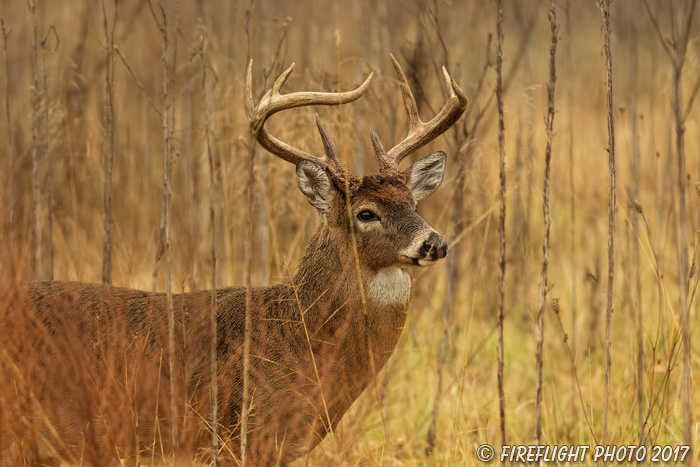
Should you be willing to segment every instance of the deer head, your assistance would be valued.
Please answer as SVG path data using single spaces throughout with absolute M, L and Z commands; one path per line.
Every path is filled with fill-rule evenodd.
M 309 201 L 321 214 L 327 226 L 350 244 L 351 234 L 355 235 L 358 254 L 362 266 L 374 271 L 395 267 L 410 266 L 428 266 L 447 255 L 447 245 L 443 238 L 416 213 L 417 202 L 435 191 L 443 179 L 446 157 L 444 152 L 435 152 L 417 161 L 404 171 L 399 168 L 400 161 L 444 132 L 466 111 L 467 97 L 443 66 L 443 72 L 449 99 L 440 111 L 430 122 L 423 122 L 419 116 L 416 103 L 403 72 L 395 58 L 391 56 L 400 87 L 410 129 L 405 139 L 387 151 L 374 131 L 369 134 L 379 163 L 380 173 L 360 177 L 348 172 L 337 157 L 332 142 L 316 116 L 317 126 L 323 142 L 325 155 L 319 157 L 313 156 L 276 139 L 264 127 L 265 121 L 276 112 L 290 108 L 308 105 L 338 105 L 356 100 L 366 92 L 374 74 L 369 76 L 362 85 L 353 91 L 337 93 L 301 92 L 281 95 L 279 91 L 295 66 L 289 66 L 255 106 L 252 91 L 252 60 L 248 67 L 246 81 L 246 112 L 258 142 L 269 151 L 282 159 L 295 164 L 299 187 Z

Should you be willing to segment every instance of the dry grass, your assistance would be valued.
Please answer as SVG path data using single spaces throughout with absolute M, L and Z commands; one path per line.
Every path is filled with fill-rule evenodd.
M 255 158 L 254 234 L 250 251 L 247 243 L 248 129 L 243 107 L 243 78 L 249 56 L 256 62 L 256 89 L 262 89 L 293 61 L 298 65 L 285 90 L 348 90 L 358 85 L 371 69 L 377 75 L 366 97 L 341 108 L 298 109 L 270 119 L 271 133 L 311 153 L 322 152 L 312 115 L 318 111 L 348 168 L 363 174 L 377 169 L 368 134 L 374 128 L 388 145 L 402 138 L 406 123 L 388 55 L 392 51 L 403 65 L 424 116 L 443 103 L 439 66 L 445 64 L 470 98 L 470 110 L 453 129 L 416 155 L 439 149 L 448 152 L 447 177 L 441 188 L 418 208 L 428 223 L 446 234 L 452 255 L 432 269 L 415 271 L 414 295 L 404 333 L 378 384 L 367 389 L 331 436 L 297 465 L 473 465 L 479 443 L 500 444 L 497 368 L 499 156 L 493 43 L 497 10 L 491 2 L 403 2 L 241 1 L 182 1 L 180 6 L 174 79 L 171 245 L 173 292 L 209 288 L 215 246 L 218 286 L 246 284 L 246 254 L 254 258 L 252 285 L 266 285 L 290 278 L 315 225 L 316 215 L 296 187 L 293 167 L 259 150 Z M 641 414 L 645 442 L 676 445 L 683 441 L 682 292 L 688 289 L 690 365 L 696 380 L 700 363 L 697 288 L 700 197 L 694 191 L 700 174 L 700 105 L 691 106 L 685 121 L 686 212 L 679 212 L 676 143 L 669 100 L 673 71 L 646 12 L 629 1 L 611 3 L 612 51 L 614 59 L 618 194 L 607 441 L 616 444 L 637 444 Z M 602 434 L 605 359 L 604 332 L 596 317 L 604 310 L 606 278 L 599 270 L 606 258 L 608 185 L 605 68 L 600 14 L 593 2 L 559 2 L 560 18 L 571 15 L 571 26 L 559 30 L 558 64 L 571 60 L 572 73 L 560 72 L 551 166 L 551 235 L 547 297 L 558 298 L 558 317 L 545 305 L 541 442 L 549 444 L 593 444 Z M 531 443 L 535 436 L 535 348 L 543 232 L 542 200 L 550 33 L 547 1 L 504 2 L 503 94 L 508 158 L 505 229 L 507 273 L 504 284 L 504 389 L 509 443 Z M 101 282 L 103 245 L 101 148 L 106 58 L 101 3 L 88 1 L 54 2 L 36 0 L 38 41 L 48 88 L 44 134 L 51 160 L 53 277 L 63 280 Z M 112 284 L 148 290 L 152 285 L 163 200 L 163 39 L 145 1 L 123 0 L 115 22 Z M 0 280 L 3 286 L 32 280 L 32 137 L 35 85 L 32 17 L 25 2 L 12 1 L 2 8 L 8 59 L 0 78 L 2 138 L 12 138 L 0 145 L 1 229 Z M 23 329 L 30 306 L 0 327 L 0 340 L 11 343 L 0 352 L 0 453 L 13 448 L 8 440 L 37 439 L 32 427 L 47 420 L 41 401 L 33 398 L 26 368 L 13 367 L 10 349 L 39 352 Z M 85 393 L 82 410 L 112 414 L 114 444 L 137 422 L 124 395 L 158 390 L 167 411 L 169 387 L 145 376 L 125 392 Z M 699 20 L 695 16 L 681 80 L 687 103 L 700 73 Z M 686 220 L 690 277 L 678 277 L 679 216 Z M 663 1 L 648 2 L 663 31 L 672 29 Z M 50 430 L 42 432 L 47 450 L 59 451 L 67 440 Z M 440 405 L 429 456 L 425 451 L 437 390 Z M 74 368 L 76 381 L 92 379 L 88 362 Z M 628 168 L 635 149 L 639 151 L 638 178 Z M 700 414 L 700 395 L 689 394 L 693 414 Z M 569 130 L 573 136 L 574 170 L 570 170 Z M 167 289 L 162 267 L 156 288 Z M 211 231 L 210 200 L 217 218 Z M 638 118 L 633 126 L 629 114 L 633 107 Z

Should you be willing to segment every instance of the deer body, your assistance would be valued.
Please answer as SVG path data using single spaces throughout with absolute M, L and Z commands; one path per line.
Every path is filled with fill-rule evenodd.
M 359 298 L 359 290 L 352 262 L 346 262 L 347 267 L 334 277 L 315 272 L 306 287 L 298 287 L 294 281 L 268 288 L 253 288 L 253 308 L 262 312 L 252 314 L 251 383 L 254 389 L 249 436 L 249 458 L 255 460 L 253 465 L 274 465 L 277 459 L 286 462 L 309 452 L 336 424 L 385 363 L 399 338 L 406 315 L 409 296 L 390 304 L 367 302 L 367 324 Z M 58 309 L 70 319 L 79 318 L 84 328 L 95 329 L 112 312 L 128 310 L 131 329 L 125 334 L 132 339 L 147 333 L 145 318 L 166 322 L 165 295 L 94 284 L 52 282 L 33 284 L 30 294 L 40 310 L 44 303 L 54 312 Z M 245 289 L 240 287 L 217 289 L 218 340 L 217 344 L 220 403 L 220 423 L 226 427 L 237 427 L 240 418 L 242 386 L 242 360 Z M 178 332 L 178 365 L 190 374 L 188 384 L 190 388 L 207 387 L 209 382 L 206 326 L 210 291 L 173 296 L 178 329 L 187 329 L 187 338 Z M 152 439 L 153 414 L 156 403 L 165 414 L 169 406 L 167 392 L 156 402 L 151 394 L 141 406 L 142 439 Z M 86 420 L 75 422 L 77 415 L 63 412 L 55 423 L 69 422 L 75 430 L 71 438 L 80 443 Z M 194 398 L 201 401 L 196 410 L 205 413 L 208 407 L 206 391 Z M 81 334 L 88 349 L 97 339 L 96 334 Z M 107 308 L 101 308 L 99 319 L 93 312 L 97 300 L 104 302 Z M 166 332 L 162 329 L 154 349 L 165 344 Z M 330 302 L 319 303 L 318 296 L 326 292 L 331 296 Z M 65 301 L 72 305 L 59 308 L 55 303 Z M 132 352 L 142 352 L 143 346 L 132 346 Z M 372 363 L 369 357 L 370 342 L 372 346 Z M 300 309 L 306 312 L 303 324 Z M 142 354 L 126 358 L 143 358 Z M 206 446 L 206 434 L 201 442 Z
M 278 94 L 291 66 L 254 107 L 248 69 L 246 109 L 259 142 L 269 151 L 295 164 L 299 188 L 321 215 L 321 222 L 307 247 L 294 278 L 283 284 L 251 290 L 250 401 L 247 456 L 252 466 L 283 465 L 310 451 L 330 432 L 386 363 L 399 340 L 413 289 L 409 268 L 430 265 L 447 255 L 446 243 L 416 212 L 417 201 L 431 194 L 442 181 L 446 155 L 440 151 L 420 159 L 402 173 L 398 167 L 400 160 L 447 129 L 466 109 L 466 97 L 445 71 L 449 102 L 431 122 L 421 123 L 403 72 L 394 60 L 409 118 L 409 136 L 387 153 L 375 133 L 371 134 L 381 173 L 359 177 L 346 172 L 335 155 L 332 143 L 318 123 L 326 154 L 318 159 L 273 138 L 264 128 L 265 119 L 277 111 L 301 105 L 318 104 L 333 105 L 358 98 L 367 88 L 369 79 L 355 92 L 334 94 L 316 93 Z M 174 295 L 176 354 L 175 375 L 167 373 L 167 312 L 165 295 L 101 285 L 70 282 L 33 283 L 28 290 L 33 309 L 28 332 L 42 328 L 50 338 L 34 352 L 48 357 L 44 368 L 31 370 L 45 378 L 39 398 L 49 402 L 46 417 L 53 423 L 51 433 L 62 432 L 66 446 L 90 447 L 107 438 L 111 444 L 109 458 L 123 458 L 141 451 L 155 450 L 155 439 L 167 440 L 167 423 L 170 397 L 175 397 L 186 413 L 181 421 L 181 437 L 191 436 L 190 451 L 209 445 L 210 432 L 202 422 L 210 412 L 209 353 L 212 338 L 209 326 L 211 291 Z M 227 453 L 240 456 L 238 439 L 243 395 L 243 354 L 246 290 L 240 286 L 216 290 L 217 318 L 216 353 L 220 435 Z M 111 411 L 130 412 L 135 422 L 124 440 L 115 438 L 107 416 L 96 419 L 84 415 Z M 81 399 L 80 393 L 91 389 L 102 395 L 94 401 Z M 105 381 L 118 381 L 116 392 L 107 393 Z M 173 377 L 177 394 L 169 395 L 167 380 Z M 95 451 L 91 463 L 103 464 L 102 452 Z
M 405 265 L 396 266 L 400 258 L 387 255 L 380 263 L 393 265 L 375 270 L 369 265 L 361 264 L 362 285 L 366 295 L 364 306 L 352 247 L 346 241 L 349 224 L 343 206 L 336 209 L 337 218 L 324 220 L 309 243 L 296 275 L 291 281 L 268 288 L 254 288 L 252 292 L 251 355 L 251 384 L 254 389 L 250 425 L 249 457 L 258 465 L 274 465 L 278 459 L 285 463 L 310 451 L 337 423 L 385 364 L 399 339 L 405 320 L 411 292 L 411 279 Z M 129 352 L 144 352 L 149 359 L 166 341 L 166 328 L 153 329 L 153 323 L 167 323 L 165 295 L 101 285 L 69 282 L 47 282 L 32 284 L 31 295 L 39 315 L 60 313 L 75 326 L 94 331 L 80 333 L 84 347 L 90 348 L 98 339 L 97 328 L 110 326 L 110 319 L 120 319 L 125 311 L 128 325 L 124 333 L 128 341 L 143 338 L 150 332 L 155 334 L 152 349 L 134 344 Z M 221 423 L 225 427 L 236 427 L 240 420 L 243 369 L 242 364 L 245 287 L 217 289 L 217 352 Z M 178 367 L 188 375 L 178 375 L 190 389 L 207 387 L 209 376 L 207 317 L 209 312 L 209 291 L 173 295 L 178 345 Z M 144 395 L 141 439 L 151 439 L 155 402 Z M 205 413 L 208 406 L 205 392 L 188 397 L 197 401 L 196 411 Z M 412 212 L 415 201 L 406 187 L 400 192 L 407 209 Z M 383 235 L 370 241 L 387 241 L 384 249 L 397 240 L 396 235 Z M 410 227 L 430 232 L 424 222 L 414 213 L 414 223 Z M 378 245 L 364 244 L 358 234 L 358 253 Z M 163 393 L 159 402 L 163 411 L 167 410 L 167 393 Z M 129 354 L 126 359 L 138 359 L 144 356 Z M 406 238 L 404 247 L 410 247 Z

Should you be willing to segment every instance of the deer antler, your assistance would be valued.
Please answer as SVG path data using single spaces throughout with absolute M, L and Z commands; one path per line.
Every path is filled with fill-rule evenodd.
M 385 151 L 376 133 L 372 132 L 371 137 L 373 145 L 379 159 L 380 168 L 381 172 L 398 171 L 400 162 L 407 156 L 431 141 L 451 127 L 462 115 L 467 108 L 468 100 L 467 96 L 443 66 L 442 70 L 448 94 L 446 103 L 437 115 L 428 122 L 423 122 L 420 118 L 416 102 L 408 84 L 405 74 L 393 55 L 390 56 L 395 69 L 408 119 L 409 129 L 406 138 L 388 151 Z
M 339 180 L 343 180 L 345 176 L 343 167 L 335 154 L 332 143 L 323 128 L 317 116 L 316 121 L 323 142 L 325 153 L 324 157 L 316 157 L 279 140 L 273 136 L 265 129 L 264 124 L 270 116 L 280 111 L 292 108 L 311 105 L 338 105 L 354 101 L 360 97 L 366 92 L 373 77 L 373 73 L 356 89 L 351 91 L 335 93 L 317 92 L 300 92 L 285 94 L 280 94 L 280 90 L 293 70 L 294 63 L 281 74 L 261 99 L 256 106 L 254 102 L 252 87 L 252 59 L 247 67 L 245 91 L 245 103 L 246 113 L 252 130 L 255 134 L 258 141 L 264 148 L 284 160 L 296 164 L 303 160 L 309 160 L 321 166 L 332 176 Z

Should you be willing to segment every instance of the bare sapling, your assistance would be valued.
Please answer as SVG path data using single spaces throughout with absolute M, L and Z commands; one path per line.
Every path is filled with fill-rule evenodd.
M 567 89 L 568 148 L 569 164 L 570 211 L 571 261 L 573 273 L 571 281 L 571 347 L 576 351 L 578 332 L 577 326 L 578 316 L 578 292 L 577 229 L 576 206 L 576 176 L 574 133 L 574 96 L 575 86 L 571 82 Z M 571 45 L 573 38 L 571 19 L 571 12 L 572 4 L 571 0 L 567 0 L 566 9 L 566 27 L 568 38 L 565 42 L 567 61 L 567 74 L 570 81 L 574 81 L 575 75 L 573 64 L 573 55 Z
M 487 112 L 494 100 L 495 88 L 489 88 L 487 78 L 489 70 L 494 67 L 491 48 L 493 36 L 489 33 L 487 37 L 484 62 L 480 72 L 476 87 L 472 94 L 473 101 L 478 102 L 483 99 L 484 105 L 470 105 L 464 117 L 451 133 L 453 146 L 459 151 L 455 170 L 455 181 L 450 205 L 452 230 L 449 234 L 450 238 L 460 238 L 468 228 L 467 218 L 469 214 L 468 189 L 468 179 L 469 165 L 476 157 L 477 140 L 483 128 L 489 127 L 488 117 L 493 114 Z M 433 403 L 430 426 L 426 438 L 426 453 L 430 454 L 434 451 L 438 436 L 438 422 L 440 418 L 440 406 L 443 395 L 444 375 L 447 362 L 449 338 L 452 320 L 457 304 L 456 293 L 459 289 L 464 273 L 457 258 L 461 257 L 463 249 L 465 254 L 471 254 L 462 245 L 456 244 L 452 251 L 456 252 L 452 260 L 448 261 L 445 284 L 444 299 L 441 305 L 442 331 L 438 349 L 437 368 L 437 388 Z M 434 13 L 427 16 L 438 32 L 438 39 L 445 43 L 439 32 L 438 15 Z M 514 63 L 510 72 L 515 73 L 517 68 Z M 507 87 L 508 79 L 505 79 L 504 92 Z
M 501 438 L 502 446 L 507 444 L 505 395 L 504 386 L 504 319 L 506 256 L 505 226 L 506 208 L 506 168 L 504 112 L 502 79 L 503 45 L 504 36 L 503 29 L 503 21 L 502 0 L 496 0 L 497 10 L 497 43 L 496 70 L 497 79 L 496 90 L 498 113 L 499 172 L 500 185 L 499 194 L 500 199 L 499 226 L 499 257 L 498 300 L 498 360 L 497 381 L 499 397 L 499 407 Z
M 176 355 L 174 306 L 173 302 L 172 283 L 171 216 L 172 206 L 172 168 L 174 153 L 174 141 L 173 137 L 175 92 L 175 75 L 177 51 L 177 32 L 171 37 L 168 24 L 168 13 L 163 4 L 159 3 L 161 20 L 159 20 L 150 0 L 149 4 L 153 18 L 161 33 L 163 41 L 163 51 L 162 55 L 164 74 L 163 72 L 164 106 L 162 114 L 163 144 L 164 153 L 163 160 L 163 179 L 164 197 L 160 229 L 160 244 L 157 254 L 153 282 L 153 288 L 155 292 L 158 267 L 161 259 L 161 255 L 165 255 L 165 271 L 166 303 L 168 330 L 168 367 L 170 378 L 171 442 L 172 455 L 174 459 L 178 459 L 179 431 L 179 411 L 176 394 L 177 386 L 175 375 Z M 177 31 L 179 16 L 179 1 L 175 2 L 176 15 L 174 31 Z
M 250 406 L 250 356 L 251 334 L 252 288 L 254 217 L 253 207 L 254 203 L 254 170 L 256 143 L 256 130 L 252 121 L 249 130 L 248 148 L 246 195 L 247 224 L 246 233 L 245 274 L 245 303 L 244 336 L 242 379 L 243 383 L 242 394 L 242 402 L 240 422 L 240 455 L 242 467 L 247 467 L 248 441 L 248 426 Z M 250 73 L 251 66 L 247 69 Z
M 11 227 L 13 222 L 15 189 L 14 174 L 15 161 L 14 146 L 12 127 L 12 121 L 10 105 L 11 83 L 8 50 L 8 44 L 9 36 L 11 31 L 7 30 L 4 19 L 0 19 L 0 33 L 2 37 L 4 57 L 4 65 L 6 81 L 5 86 L 5 107 L 7 134 L 7 174 L 8 174 L 6 199 L 9 207 L 8 220 L 8 227 Z M 11 243 L 13 233 L 9 231 Z
M 27 0 L 32 20 L 33 38 L 33 51 L 32 130 L 32 191 L 33 247 L 32 264 L 36 279 L 53 280 L 53 253 L 52 230 L 51 197 L 51 164 L 49 148 L 49 129 L 48 84 L 44 56 L 44 42 L 40 33 L 35 0 Z
M 111 285 L 112 277 L 112 233 L 113 229 L 112 208 L 113 193 L 112 188 L 112 179 L 114 152 L 114 30 L 117 14 L 117 1 L 114 2 L 114 10 L 110 27 L 107 14 L 106 0 L 102 0 L 103 27 L 105 38 L 105 86 L 104 91 L 103 114 L 102 168 L 103 212 L 103 250 L 102 283 Z
M 672 68 L 672 85 L 671 106 L 675 127 L 675 136 L 677 163 L 678 218 L 678 260 L 681 336 L 682 342 L 683 364 L 682 381 L 683 443 L 691 447 L 691 454 L 686 457 L 686 465 L 692 465 L 694 454 L 694 434 L 692 418 L 691 338 L 690 323 L 690 314 L 688 298 L 689 284 L 688 235 L 686 197 L 686 183 L 687 178 L 684 135 L 686 119 L 694 101 L 696 89 L 685 106 L 682 97 L 682 74 L 696 10 L 697 0 L 683 0 L 680 21 L 677 20 L 675 4 L 670 4 L 670 11 L 673 28 L 673 36 L 669 41 L 665 38 L 657 20 L 649 5 L 648 0 L 645 0 L 645 7 L 662 46 L 670 60 Z
M 535 425 L 535 444 L 540 444 L 542 433 L 542 405 L 543 379 L 542 372 L 543 364 L 544 318 L 547 290 L 547 274 L 549 258 L 550 216 L 550 207 L 549 203 L 550 185 L 551 159 L 555 108 L 554 104 L 556 76 L 556 54 L 558 27 L 556 15 L 556 0 L 550 0 L 549 16 L 551 33 L 551 39 L 549 69 L 549 81 L 547 85 L 548 107 L 545 123 L 547 139 L 545 153 L 545 167 L 543 197 L 543 212 L 545 228 L 543 246 L 543 256 L 539 290 L 539 307 L 537 324 L 536 375 Z
M 209 209 L 211 240 L 210 258 L 211 262 L 211 307 L 209 321 L 210 331 L 212 338 L 210 344 L 210 376 L 212 409 L 211 409 L 212 463 L 214 467 L 219 467 L 219 432 L 217 371 L 218 371 L 216 346 L 217 338 L 217 296 L 216 292 L 217 276 L 217 228 L 215 202 L 216 198 L 216 165 L 214 161 L 214 151 L 212 147 L 212 99 L 213 85 L 209 85 L 209 65 L 207 52 L 208 44 L 207 29 L 202 34 L 201 56 L 203 105 L 204 121 L 204 149 L 208 163 L 210 189 L 209 194 L 210 200 Z
M 604 49 L 606 62 L 607 114 L 608 139 L 609 173 L 610 178 L 609 187 L 608 224 L 608 275 L 605 329 L 605 363 L 604 386 L 604 398 L 602 436 L 603 445 L 607 442 L 610 391 L 611 355 L 612 335 L 613 295 L 614 283 L 614 250 L 616 191 L 616 172 L 613 85 L 612 53 L 610 43 L 611 30 L 610 21 L 610 0 L 601 0 L 599 4 L 603 16 L 605 35 Z
M 12 114 L 10 102 L 12 91 L 8 45 L 11 29 L 7 29 L 5 20 L 0 17 L 0 33 L 2 37 L 5 78 L 5 109 L 7 137 L 6 143 L 7 159 L 5 168 L 7 178 L 3 181 L 6 185 L 6 191 L 4 197 L 6 208 L 3 230 L 6 237 L 6 247 L 10 255 L 8 268 L 11 277 L 15 280 L 19 279 L 17 259 L 13 253 L 18 251 L 18 247 L 22 239 L 22 234 L 18 232 L 16 228 L 17 192 L 16 171 L 17 156 L 15 149 Z
M 629 86 L 632 96 L 629 115 L 631 144 L 630 171 L 632 180 L 631 191 L 632 200 L 628 204 L 628 209 L 632 231 L 634 235 L 630 254 L 631 266 L 634 276 L 634 298 L 636 333 L 636 390 L 637 413 L 639 437 L 639 445 L 644 444 L 645 436 L 644 401 L 644 335 L 642 287 L 640 250 L 640 226 L 641 206 L 639 202 L 641 179 L 641 153 L 639 140 L 638 121 L 642 117 L 638 112 L 637 96 L 639 87 L 638 82 L 639 52 L 637 43 L 637 28 L 632 24 L 632 35 L 633 49 L 630 55 Z

